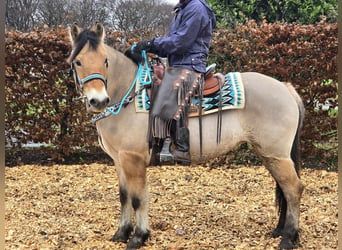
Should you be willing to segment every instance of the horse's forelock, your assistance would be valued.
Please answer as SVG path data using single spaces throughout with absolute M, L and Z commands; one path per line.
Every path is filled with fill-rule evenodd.
M 95 32 L 88 29 L 85 29 L 80 33 L 75 42 L 74 50 L 73 51 L 71 56 L 70 57 L 69 61 L 71 61 L 78 55 L 85 45 L 87 43 L 89 43 L 89 47 L 94 50 L 96 50 L 98 47 L 101 41 L 100 36 L 99 38 Z

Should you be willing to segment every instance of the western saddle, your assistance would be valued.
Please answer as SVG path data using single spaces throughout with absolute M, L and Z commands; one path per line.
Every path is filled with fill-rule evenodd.
M 220 73 L 214 73 L 216 67 L 215 63 L 207 67 L 204 76 L 205 81 L 203 89 L 203 96 L 207 96 L 219 91 L 225 80 L 224 74 Z M 165 67 L 163 64 L 158 64 L 153 66 L 153 80 L 160 84 L 162 80 L 164 75 Z

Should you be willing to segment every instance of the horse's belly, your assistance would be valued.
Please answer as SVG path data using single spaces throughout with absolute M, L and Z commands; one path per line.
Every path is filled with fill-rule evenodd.
M 220 135 L 218 131 L 217 120 L 217 114 L 214 114 L 202 117 L 202 160 L 209 160 L 224 154 L 233 149 L 236 145 L 245 140 L 245 134 L 242 130 L 239 117 L 243 110 L 229 110 L 222 112 L 222 118 L 221 131 Z M 189 120 L 190 136 L 190 147 L 192 162 L 195 163 L 200 161 L 200 141 L 199 120 L 196 118 L 194 118 Z M 218 136 L 220 140 L 218 144 Z

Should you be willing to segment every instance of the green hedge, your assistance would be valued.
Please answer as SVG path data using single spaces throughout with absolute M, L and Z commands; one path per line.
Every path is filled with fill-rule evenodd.
M 251 21 L 232 30 L 217 29 L 213 38 L 209 61 L 217 63 L 219 70 L 223 72 L 236 71 L 257 71 L 274 77 L 282 81 L 292 82 L 304 100 L 307 112 L 302 135 L 304 158 L 316 157 L 324 152 L 325 156 L 330 156 L 337 140 L 337 111 L 333 108 L 337 107 L 337 24 L 332 24 L 322 21 L 314 25 L 305 25 L 278 23 L 273 24 L 264 22 L 260 24 Z M 66 30 L 61 28 L 55 29 L 38 29 L 29 33 L 22 33 L 11 31 L 6 31 L 6 65 L 5 69 L 6 79 L 5 87 L 6 97 L 5 130 L 6 144 L 12 146 L 12 150 L 20 150 L 21 146 L 30 141 L 44 143 L 51 145 L 40 149 L 52 157 L 61 159 L 73 153 L 81 151 L 95 152 L 100 150 L 97 144 L 97 135 L 94 125 L 90 120 L 90 116 L 86 114 L 84 104 L 80 101 L 73 100 L 77 95 L 75 91 L 73 78 L 69 76 L 69 65 L 65 62 L 70 52 L 70 48 Z M 123 40 L 120 32 L 108 32 L 108 43 L 124 49 L 125 45 L 117 42 Z M 317 104 L 329 101 L 331 108 L 327 110 L 319 108 Z M 129 42 L 136 41 L 137 37 L 132 37 Z M 13 142 L 12 138 L 16 137 L 17 141 Z

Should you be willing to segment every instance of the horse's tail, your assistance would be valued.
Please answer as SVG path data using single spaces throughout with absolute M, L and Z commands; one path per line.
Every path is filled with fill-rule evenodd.
M 305 108 L 301 98 L 291 83 L 285 83 L 285 84 L 296 101 L 298 107 L 299 113 L 299 115 L 297 129 L 291 150 L 291 158 L 294 163 L 295 168 L 298 175 L 299 177 L 301 163 L 301 159 L 300 154 L 301 156 L 300 149 L 300 135 L 302 127 L 305 114 Z
M 299 112 L 298 122 L 297 129 L 292 146 L 290 155 L 294 165 L 298 177 L 300 176 L 301 162 L 300 139 L 300 135 L 302 127 L 305 114 L 305 108 L 303 102 L 301 98 L 291 83 L 285 82 L 284 83 L 289 90 L 291 94 L 294 98 L 297 104 L 297 105 Z M 279 209 L 279 213 L 284 216 L 286 215 L 287 205 L 287 203 L 283 192 L 280 187 L 278 183 L 276 185 L 276 199 L 277 205 Z

